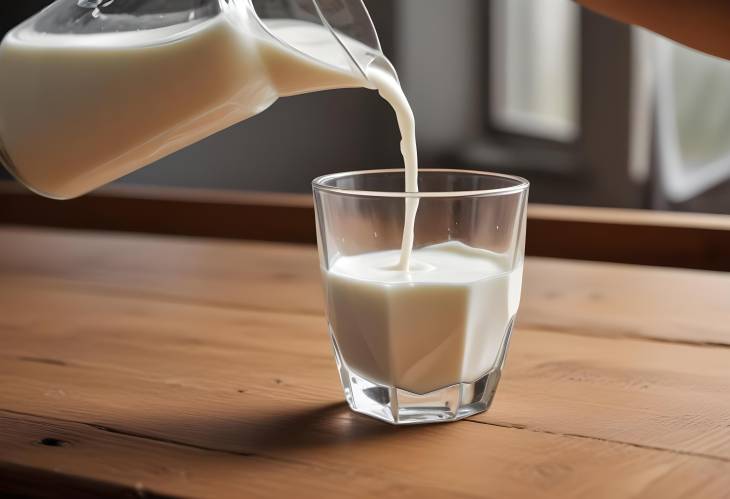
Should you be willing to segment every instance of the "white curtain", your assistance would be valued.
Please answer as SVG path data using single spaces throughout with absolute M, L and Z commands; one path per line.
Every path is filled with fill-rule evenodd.
M 643 32 L 635 39 L 644 46 L 638 61 L 637 73 L 647 80 L 646 74 L 650 73 L 652 92 L 644 92 L 644 97 L 635 101 L 636 106 L 650 106 L 653 110 L 656 144 L 656 161 L 662 193 L 670 202 L 683 202 L 695 197 L 730 178 L 730 62 L 686 47 L 660 36 Z M 643 126 L 648 124 L 637 124 L 633 132 L 640 135 Z

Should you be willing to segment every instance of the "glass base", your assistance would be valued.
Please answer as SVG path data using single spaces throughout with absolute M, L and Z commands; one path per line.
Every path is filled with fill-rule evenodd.
M 395 387 L 372 382 L 350 370 L 342 358 L 334 337 L 331 335 L 338 370 L 347 402 L 353 411 L 396 425 L 418 424 L 456 421 L 487 410 L 491 404 L 500 378 L 503 356 L 498 363 L 498 367 L 490 371 L 474 382 L 454 384 L 425 394 L 417 394 Z

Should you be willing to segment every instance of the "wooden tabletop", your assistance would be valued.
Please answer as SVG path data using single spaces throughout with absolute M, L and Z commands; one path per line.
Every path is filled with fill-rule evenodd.
M 730 497 L 730 274 L 534 258 L 527 261 L 522 307 L 502 381 L 491 411 L 457 423 L 398 428 L 354 414 L 345 407 L 326 332 L 316 250 L 311 246 L 4 227 L 0 235 L 0 492 L 17 496 L 96 497 L 105 494 L 128 497 L 360 497 L 375 498 L 456 497 L 648 497 Z

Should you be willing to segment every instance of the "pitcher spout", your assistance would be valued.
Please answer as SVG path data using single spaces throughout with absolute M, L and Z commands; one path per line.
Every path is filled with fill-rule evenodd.
M 373 88 L 367 78 L 367 69 L 372 64 L 376 64 L 394 74 L 394 70 L 382 53 L 377 34 L 367 11 L 361 0 L 346 0 L 324 3 L 318 0 L 312 0 L 308 2 L 290 1 L 250 0 L 250 4 L 265 36 L 273 46 L 264 46 L 265 53 L 263 57 L 272 80 L 279 92 L 283 96 L 337 88 L 362 87 Z M 295 54 L 301 57 L 283 57 L 282 54 Z

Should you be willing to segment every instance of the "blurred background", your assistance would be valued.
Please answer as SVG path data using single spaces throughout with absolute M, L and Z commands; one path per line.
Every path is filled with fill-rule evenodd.
M 582 9 L 567 0 L 366 0 L 387 55 L 394 61 L 416 116 L 421 166 L 467 168 L 514 173 L 532 180 L 531 201 L 562 204 L 730 213 L 730 92 L 730 63 L 680 46 L 648 32 L 622 25 Z M 398 131 L 391 110 L 373 91 L 341 90 L 282 99 L 265 112 L 122 179 L 120 183 L 253 191 L 308 192 L 312 177 L 337 171 L 401 166 Z M 0 5 L 0 35 L 50 2 L 46 0 L 24 0 Z

